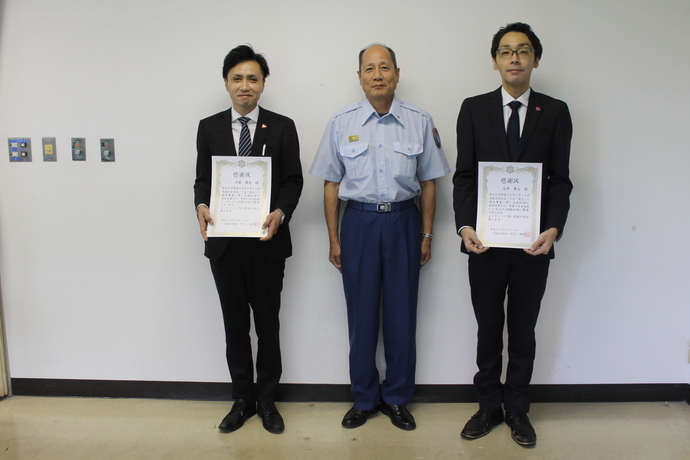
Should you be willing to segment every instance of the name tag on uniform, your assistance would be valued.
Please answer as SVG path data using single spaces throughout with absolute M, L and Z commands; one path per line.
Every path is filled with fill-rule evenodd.
M 352 135 L 354 136 L 349 136 L 349 142 L 354 142 L 359 140 L 359 139 L 358 135 Z

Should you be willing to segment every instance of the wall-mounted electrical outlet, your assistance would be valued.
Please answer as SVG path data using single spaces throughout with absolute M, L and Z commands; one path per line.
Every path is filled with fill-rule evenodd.
M 57 161 L 56 142 L 55 137 L 42 137 L 43 156 L 43 160 L 51 162 Z

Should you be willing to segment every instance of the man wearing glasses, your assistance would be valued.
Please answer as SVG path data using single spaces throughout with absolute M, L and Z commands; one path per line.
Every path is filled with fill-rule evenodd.
M 477 364 L 479 369 L 474 378 L 474 386 L 479 402 L 479 410 L 467 423 L 461 433 L 464 439 L 476 439 L 489 433 L 492 428 L 505 420 L 510 427 L 512 439 L 522 446 L 533 446 L 536 442 L 536 434 L 528 418 L 530 402 L 528 387 L 531 379 L 535 354 L 535 328 L 542 298 L 545 291 L 550 260 L 554 258 L 553 244 L 562 234 L 569 208 L 569 196 L 573 186 L 569 178 L 569 161 L 572 126 L 567 104 L 530 89 L 531 71 L 538 67 L 542 53 L 541 43 L 528 24 L 514 23 L 502 28 L 494 35 L 491 48 L 494 69 L 500 71 L 502 86 L 493 92 L 469 98 L 463 102 L 457 122 L 457 157 L 453 194 L 456 228 L 462 239 L 461 251 L 469 255 L 468 269 L 473 307 L 478 324 Z M 541 233 L 529 249 L 490 248 L 483 245 L 474 229 L 477 218 L 477 174 L 479 161 L 542 163 L 541 216 Z M 508 329 L 508 363 L 504 385 L 501 381 L 504 323 Z

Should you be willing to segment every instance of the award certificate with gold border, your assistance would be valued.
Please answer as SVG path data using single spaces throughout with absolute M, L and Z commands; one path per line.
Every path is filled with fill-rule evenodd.
M 212 173 L 210 207 L 210 211 L 214 224 L 208 226 L 207 233 L 209 237 L 262 237 L 266 235 L 268 230 L 260 228 L 269 213 L 271 190 L 271 157 L 229 156 L 212 156 Z
M 476 233 L 483 245 L 489 247 L 520 248 L 529 248 L 539 235 L 541 206 L 542 163 L 502 162 L 479 162 L 478 179 L 478 208 Z

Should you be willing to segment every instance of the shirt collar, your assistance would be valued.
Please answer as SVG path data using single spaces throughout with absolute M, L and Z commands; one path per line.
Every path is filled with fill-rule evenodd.
M 503 106 L 507 105 L 511 102 L 515 100 L 520 102 L 526 107 L 528 106 L 528 102 L 531 91 L 531 87 L 520 96 L 516 99 L 514 99 L 502 86 L 501 89 Z
M 363 126 L 372 116 L 378 117 L 378 115 L 368 99 L 364 98 L 361 103 L 362 107 L 362 119 L 361 121 Z M 389 110 L 388 114 L 396 120 L 403 126 L 403 123 L 401 117 L 402 110 L 401 109 L 401 101 L 396 97 L 394 97 Z
M 256 123 L 258 120 L 259 111 L 259 107 L 257 104 L 257 107 L 248 114 L 245 116 L 250 119 L 250 122 L 252 122 Z M 233 108 L 232 107 L 231 110 L 232 122 L 236 122 L 238 118 L 244 116 L 240 114 Z

